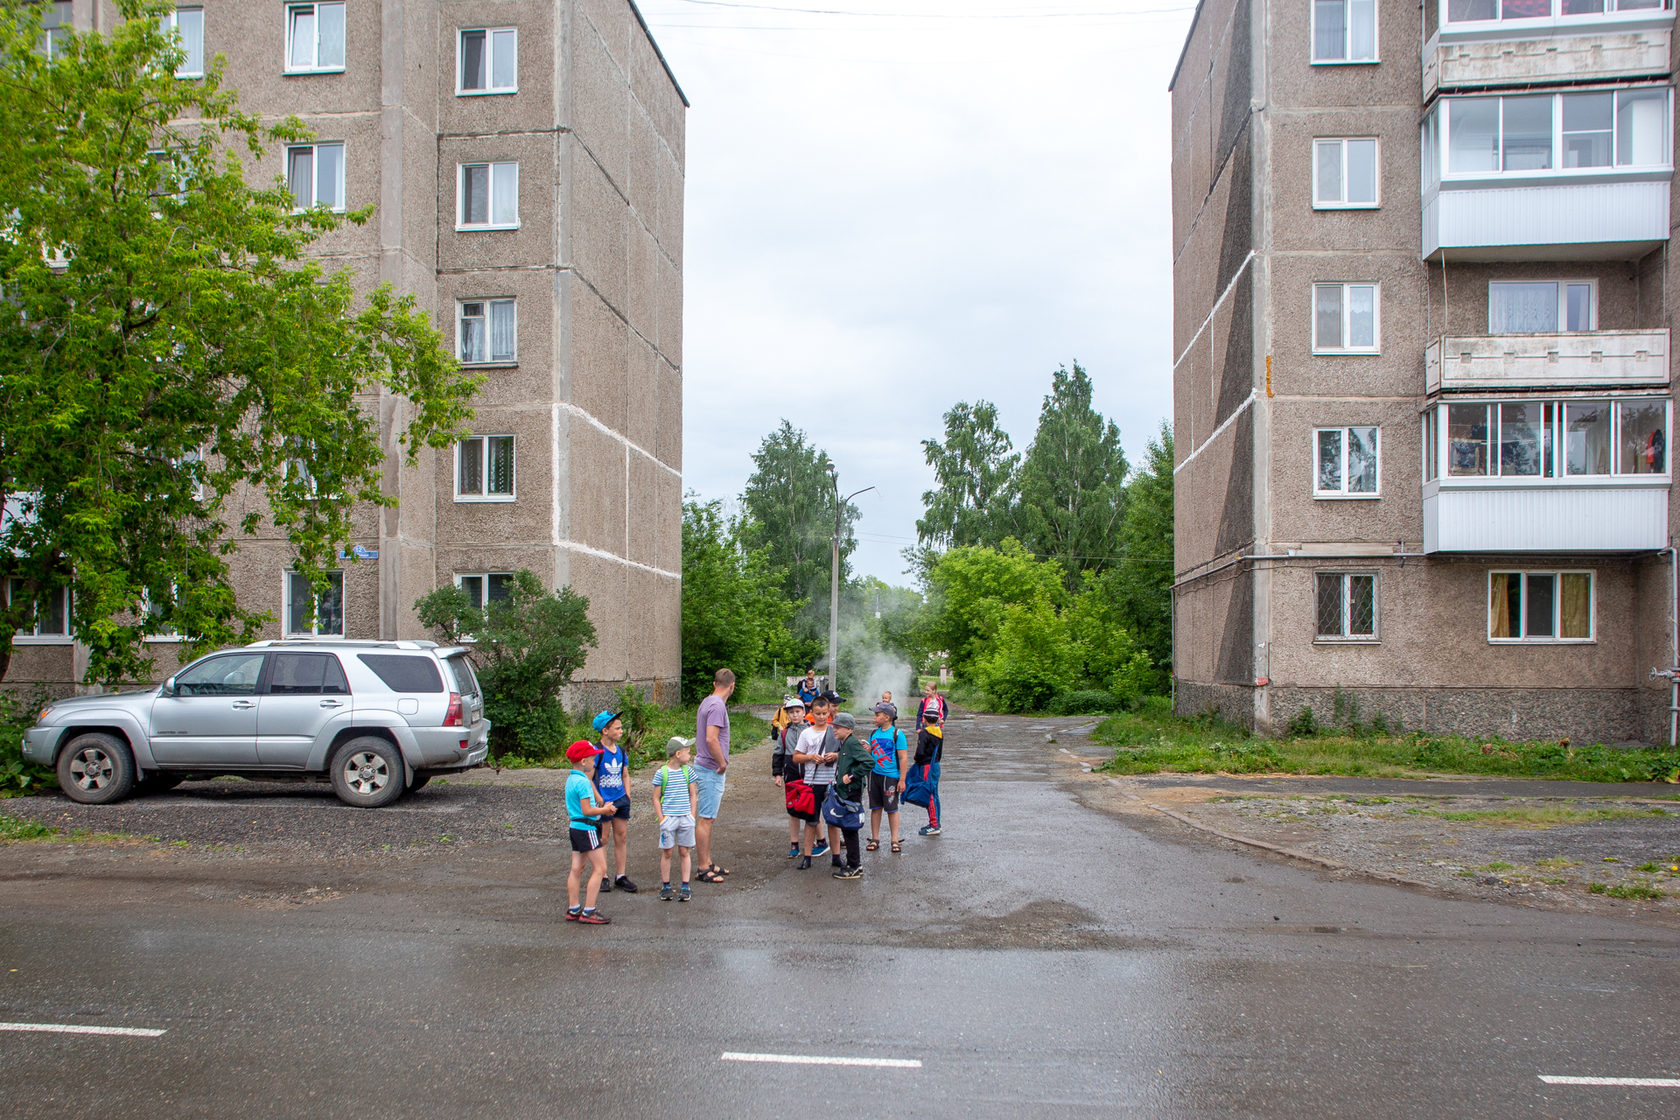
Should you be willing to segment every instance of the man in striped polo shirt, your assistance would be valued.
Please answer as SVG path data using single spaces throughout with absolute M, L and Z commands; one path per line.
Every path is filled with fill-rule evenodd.
M 691 900 L 690 876 L 692 869 L 692 849 L 695 842 L 695 821 L 693 810 L 697 797 L 695 778 L 690 762 L 692 741 L 673 736 L 667 743 L 668 763 L 655 774 L 651 784 L 656 800 L 655 809 L 660 821 L 660 841 L 661 900 L 668 901 L 672 898 L 671 877 L 672 847 L 679 849 L 682 878 L 678 900 L 686 902 Z

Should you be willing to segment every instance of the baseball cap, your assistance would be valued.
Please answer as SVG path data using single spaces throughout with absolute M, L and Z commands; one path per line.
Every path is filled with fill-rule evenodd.
M 673 736 L 667 741 L 666 750 L 667 759 L 680 750 L 693 748 L 694 740 L 677 736 Z
M 855 720 L 852 714 L 848 712 L 838 712 L 834 718 L 834 722 L 836 726 L 855 730 L 856 725 Z
M 593 718 L 592 725 L 595 732 L 600 733 L 612 720 L 620 718 L 622 713 L 604 709 Z
M 896 719 L 897 711 L 895 706 L 889 702 L 883 701 L 878 703 L 871 708 L 871 713 L 885 713 Z
M 573 743 L 566 752 L 568 760 L 575 763 L 587 758 L 599 755 L 605 752 L 584 740 L 578 740 Z
M 830 704 L 838 707 L 843 701 L 838 693 L 831 689 L 820 693 L 818 698 L 824 700 Z
M 804 702 L 797 696 L 791 695 L 785 697 L 781 707 L 784 709 L 796 707 L 802 709 L 805 707 Z

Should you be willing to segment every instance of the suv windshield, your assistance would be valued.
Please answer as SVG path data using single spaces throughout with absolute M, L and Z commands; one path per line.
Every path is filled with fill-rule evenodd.
M 443 663 L 456 682 L 455 691 L 468 695 L 477 695 L 480 690 L 477 679 L 470 661 L 464 653 L 458 653 L 445 658 Z

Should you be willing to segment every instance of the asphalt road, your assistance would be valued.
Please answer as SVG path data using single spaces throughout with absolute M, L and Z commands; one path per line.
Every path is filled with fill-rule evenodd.
M 0 1031 L 0 1114 L 8 1117 L 781 1116 L 820 1113 L 922 1116 L 1357 1117 L 1680 1116 L 1680 1085 L 1555 1085 L 1542 1076 L 1680 1079 L 1679 934 L 1658 925 L 1461 900 L 1330 875 L 1099 810 L 1029 723 L 986 717 L 953 723 L 945 779 L 946 834 L 919 839 L 911 809 L 905 854 L 869 853 L 861 884 L 792 869 L 772 788 L 749 753 L 732 770 L 718 847 L 736 874 L 687 905 L 613 894 L 602 901 L 615 924 L 588 929 L 562 921 L 565 852 L 521 825 L 511 840 L 413 847 L 187 853 L 162 845 L 0 848 L 0 1023 L 161 1030 L 154 1036 Z M 432 834 L 520 792 L 493 783 L 405 801 L 409 814 L 436 813 Z M 300 793 L 242 799 L 241 822 L 282 814 Z M 894 1062 L 873 1066 L 738 1060 L 741 1056 Z M 191 818 L 192 798 L 152 803 Z

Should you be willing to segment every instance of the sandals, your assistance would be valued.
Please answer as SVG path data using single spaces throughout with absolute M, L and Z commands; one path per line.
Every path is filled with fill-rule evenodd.
M 890 849 L 892 853 L 902 853 L 902 841 L 893 841 L 891 844 Z
M 871 838 L 867 841 L 866 850 L 872 852 L 879 849 L 879 842 L 878 838 Z
M 712 869 L 708 868 L 700 871 L 695 877 L 699 882 L 708 883 L 720 883 L 724 881 L 722 875 L 714 872 Z
M 706 870 L 721 878 L 730 874 L 730 870 L 713 863 Z

